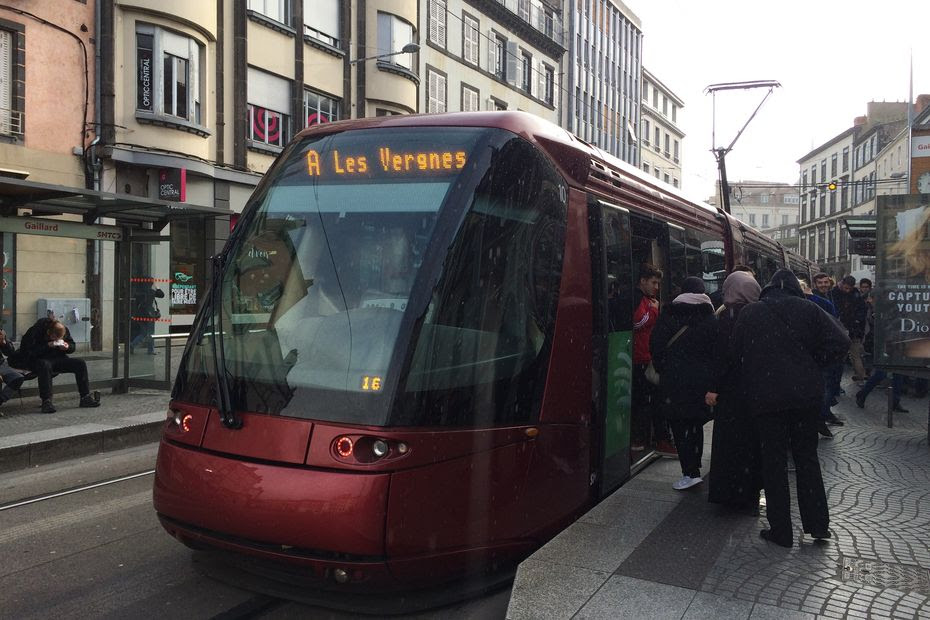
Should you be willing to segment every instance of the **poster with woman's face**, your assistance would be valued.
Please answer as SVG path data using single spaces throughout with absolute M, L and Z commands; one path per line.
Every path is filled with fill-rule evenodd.
M 877 255 L 875 297 L 875 360 L 878 364 L 919 368 L 930 368 L 930 196 L 924 195 L 878 196 L 876 249 Z

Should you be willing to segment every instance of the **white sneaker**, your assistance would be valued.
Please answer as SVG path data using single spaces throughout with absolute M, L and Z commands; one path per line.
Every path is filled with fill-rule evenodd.
M 687 489 L 703 482 L 702 478 L 699 476 L 694 478 L 687 476 L 683 476 L 680 480 L 676 481 L 673 485 L 673 489 L 678 490 L 682 490 Z

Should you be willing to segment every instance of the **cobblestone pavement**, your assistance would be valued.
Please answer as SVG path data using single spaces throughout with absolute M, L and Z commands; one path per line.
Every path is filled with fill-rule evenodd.
M 820 441 L 820 456 L 831 512 L 832 539 L 818 544 L 802 536 L 796 502 L 793 507 L 796 545 L 790 549 L 759 543 L 758 531 L 766 525 L 764 517 L 739 523 L 700 588 L 704 592 L 829 618 L 930 618 L 930 453 L 927 442 L 927 400 L 906 402 L 912 413 L 896 416 L 894 429 L 885 427 L 884 399 L 876 397 L 867 410 L 856 409 L 848 396 L 837 410 L 846 415 L 847 425 L 833 428 L 835 439 Z

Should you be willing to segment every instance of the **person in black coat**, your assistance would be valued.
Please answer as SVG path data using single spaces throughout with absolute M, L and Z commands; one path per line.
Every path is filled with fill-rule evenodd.
M 729 355 L 729 343 L 732 330 L 742 309 L 751 303 L 757 302 L 762 288 L 750 273 L 734 271 L 725 280 L 722 290 L 723 305 L 718 311 L 718 333 L 714 351 L 715 370 L 711 388 L 706 397 L 706 403 L 714 408 L 714 420 L 708 501 L 738 509 L 757 512 L 762 481 L 761 460 L 758 436 L 753 419 L 747 411 L 744 396 L 739 388 L 739 372 Z
M 709 408 L 704 401 L 713 377 L 712 353 L 716 337 L 716 321 L 711 301 L 705 293 L 703 281 L 696 277 L 688 277 L 681 284 L 681 293 L 659 317 L 650 339 L 650 348 L 653 364 L 660 376 L 660 408 L 671 427 L 682 471 L 682 478 L 672 485 L 677 490 L 682 490 L 703 482 L 700 471 L 703 451 L 703 425 L 709 420 Z
M 733 328 L 730 343 L 730 354 L 739 368 L 740 384 L 748 410 L 754 417 L 760 439 L 763 479 L 769 528 L 759 532 L 764 539 L 786 547 L 793 546 L 787 466 L 787 453 L 790 446 L 796 469 L 798 501 L 804 532 L 818 539 L 829 538 L 829 512 L 817 452 L 819 420 L 824 388 L 822 368 L 843 358 L 849 349 L 849 339 L 841 325 L 816 305 L 805 298 L 796 277 L 788 269 L 779 269 L 762 291 L 759 301 L 743 308 Z
M 39 320 L 25 332 L 20 344 L 20 348 L 11 358 L 10 362 L 13 366 L 30 370 L 36 373 L 42 402 L 42 413 L 55 413 L 56 409 L 52 402 L 52 375 L 62 373 L 73 373 L 79 390 L 81 407 L 96 407 L 100 405 L 98 394 L 90 395 L 88 374 L 86 364 L 83 359 L 67 357 L 76 350 L 74 341 L 65 325 L 51 318 L 44 318 Z
M 20 387 L 24 379 L 24 374 L 6 363 L 6 359 L 15 354 L 15 349 L 12 343 L 8 338 L 4 330 L 0 328 L 0 379 L 2 379 L 3 386 L 0 390 L 0 404 L 9 400 Z

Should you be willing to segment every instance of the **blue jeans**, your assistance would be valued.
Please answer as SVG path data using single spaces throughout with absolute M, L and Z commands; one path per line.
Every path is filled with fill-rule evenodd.
M 873 373 L 866 382 L 861 391 L 863 401 L 877 385 L 887 377 L 887 371 L 879 369 L 873 369 Z M 892 390 L 893 406 L 898 406 L 900 403 L 900 395 L 903 382 L 904 376 L 893 372 L 892 377 Z

